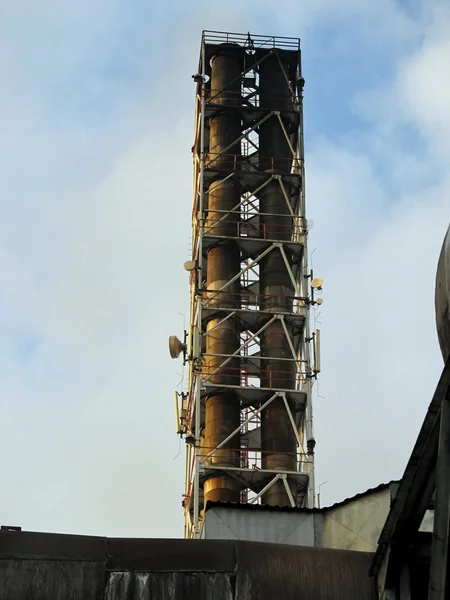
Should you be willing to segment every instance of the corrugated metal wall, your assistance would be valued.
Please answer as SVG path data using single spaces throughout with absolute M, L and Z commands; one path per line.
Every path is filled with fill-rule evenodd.
M 249 510 L 236 507 L 229 508 L 225 507 L 214 507 L 207 510 L 204 517 L 203 534 L 205 540 L 218 540 L 222 539 L 289 544 L 299 546 L 312 547 L 321 544 L 315 543 L 315 530 L 322 528 L 322 515 L 310 512 L 268 511 Z

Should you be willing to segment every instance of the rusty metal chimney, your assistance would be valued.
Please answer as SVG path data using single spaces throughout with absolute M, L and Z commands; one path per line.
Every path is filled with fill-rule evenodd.
M 259 136 L 260 168 L 275 176 L 290 173 L 293 157 L 286 134 L 288 128 L 279 112 L 292 109 L 292 95 L 289 85 L 287 65 L 280 52 L 273 52 L 262 61 L 259 68 L 259 85 L 260 107 L 276 113 L 260 125 Z M 261 414 L 261 443 L 263 468 L 277 471 L 281 470 L 292 471 L 296 469 L 296 438 L 282 398 L 276 398 Z M 288 338 L 281 322 L 277 320 L 267 327 L 261 335 L 261 355 L 267 359 L 263 364 L 262 386 L 286 389 L 295 389 L 295 370 Z M 279 247 L 262 259 L 260 265 L 261 310 L 283 313 L 292 310 L 294 290 L 284 257 Z M 274 178 L 259 192 L 260 218 L 265 238 L 270 240 L 291 241 L 293 229 L 288 206 L 280 180 Z M 289 505 L 289 500 L 286 488 L 282 481 L 278 481 L 263 495 L 263 503 L 271 505 Z M 290 250 L 285 247 L 284 252 L 291 267 L 292 261 Z
M 224 321 L 221 310 L 238 307 L 240 302 L 240 283 L 238 278 L 223 292 L 216 293 L 240 272 L 240 249 L 237 243 L 229 238 L 238 237 L 240 193 L 240 187 L 236 181 L 223 181 L 224 177 L 239 169 L 241 161 L 241 117 L 236 109 L 241 104 L 241 74 L 243 67 L 243 53 L 239 45 L 221 44 L 211 59 L 211 75 L 210 102 L 214 108 L 208 121 L 209 129 L 209 165 L 217 175 L 210 180 L 207 198 L 206 231 L 219 239 L 207 250 L 206 295 L 211 298 L 210 307 L 217 307 L 218 316 L 208 319 L 206 323 L 206 335 L 205 372 L 211 376 L 210 382 L 217 385 L 239 386 L 240 378 L 239 358 L 233 358 L 221 369 L 225 357 L 231 355 L 238 350 L 240 343 L 240 331 L 238 323 L 231 319 Z M 240 408 L 238 395 L 225 389 L 207 397 L 205 401 L 205 427 L 204 431 L 205 455 L 219 445 L 240 425 Z M 241 485 L 229 475 L 212 475 L 204 481 L 204 503 L 209 500 L 238 502 Z M 238 435 L 214 453 L 208 461 L 208 465 L 239 467 L 240 456 Z
M 190 278 L 190 323 L 183 342 L 171 337 L 170 352 L 173 359 L 181 355 L 188 367 L 187 390 L 175 394 L 176 430 L 186 440 L 186 484 L 183 499 L 186 537 L 201 538 L 204 505 L 212 501 L 306 507 L 314 506 L 314 439 L 312 429 L 311 386 L 321 367 L 318 355 L 320 335 L 309 331 L 309 309 L 315 301 L 312 280 L 307 261 L 307 229 L 304 182 L 302 95 L 303 86 L 299 39 L 205 31 L 203 35 L 198 71 L 193 77 L 196 87 L 194 154 L 194 198 L 192 218 L 192 257 L 184 264 Z M 310 357 L 314 351 L 314 367 Z

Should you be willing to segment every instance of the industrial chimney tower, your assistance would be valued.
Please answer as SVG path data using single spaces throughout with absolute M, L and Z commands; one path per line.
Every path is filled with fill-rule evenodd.
M 188 393 L 176 393 L 175 400 L 178 433 L 186 440 L 186 487 L 183 499 L 186 538 L 200 537 L 204 505 L 209 501 L 314 507 L 314 447 L 311 388 L 320 368 L 318 331 L 310 333 L 309 309 L 322 301 L 313 297 L 322 284 L 308 268 L 307 223 L 305 208 L 302 97 L 304 81 L 301 74 L 299 39 L 203 31 L 198 74 L 193 77 L 196 84 L 195 138 L 193 147 L 194 169 L 194 192 L 192 218 L 192 259 L 184 265 L 190 273 L 190 323 L 183 342 L 170 337 L 170 352 L 174 359 L 182 353 L 188 368 Z

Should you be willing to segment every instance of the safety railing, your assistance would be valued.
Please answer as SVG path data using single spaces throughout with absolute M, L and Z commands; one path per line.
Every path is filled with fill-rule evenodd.
M 298 173 L 303 163 L 303 159 L 292 156 L 280 157 L 266 156 L 253 153 L 247 156 L 242 154 L 230 153 L 216 153 L 208 152 L 205 157 L 205 161 L 204 165 L 205 169 L 231 171 L 240 171 L 244 162 L 249 162 L 254 169 L 264 171 L 264 173 Z
M 240 33 L 215 31 L 213 30 L 204 30 L 202 37 L 205 44 L 220 44 L 225 43 L 236 44 L 250 48 L 277 48 L 289 50 L 294 50 L 298 51 L 300 48 L 300 39 L 293 37 L 242 34 Z
M 205 289 L 202 293 L 203 301 L 203 307 L 208 308 L 212 303 L 215 307 L 220 306 L 224 308 L 241 308 L 246 309 L 252 307 L 268 310 L 272 307 L 277 311 L 282 311 L 291 312 L 295 306 L 307 306 L 309 301 L 307 297 L 291 295 L 266 294 L 247 292 L 230 292 L 226 290 L 222 291 Z
M 227 462 L 222 464 L 210 460 L 214 457 L 215 451 L 218 452 L 225 450 L 222 448 L 218 449 L 209 446 L 201 445 L 200 454 L 201 460 L 213 451 L 211 457 L 205 461 L 205 467 L 212 466 L 226 469 L 227 466 L 235 468 L 237 463 L 241 466 L 237 467 L 246 470 L 259 470 L 263 469 L 263 460 L 265 456 L 272 455 L 285 456 L 286 461 L 292 460 L 295 464 L 294 472 L 307 474 L 313 462 L 313 457 L 297 449 L 294 453 L 290 452 L 277 452 L 252 448 L 242 443 L 239 447 L 236 446 L 224 449 L 231 454 Z M 194 469 L 194 461 L 193 459 L 189 469 L 188 486 L 183 501 L 183 507 L 189 508 L 195 474 Z M 248 499 L 249 495 L 248 492 L 252 488 L 242 488 L 243 497 Z M 283 472 L 282 468 L 272 471 L 277 472 Z M 239 464 L 242 459 L 243 464 Z
M 255 448 L 242 444 L 238 447 L 236 438 L 234 445 L 219 448 L 210 446 L 201 445 L 200 452 L 200 459 L 206 467 L 211 466 L 222 468 L 226 467 L 259 470 L 264 468 L 263 463 L 265 457 L 275 455 L 285 459 L 286 465 L 280 466 L 279 470 L 291 470 L 297 472 L 306 472 L 306 466 L 312 462 L 312 457 L 302 452 L 297 448 L 295 452 L 278 451 Z M 289 461 L 296 465 L 292 468 L 288 468 Z M 242 456 L 244 463 L 246 466 L 241 465 Z
M 252 215 L 253 217 L 258 216 L 260 220 L 264 219 L 281 222 L 272 222 L 266 223 L 262 222 L 254 223 L 238 220 L 240 211 L 206 210 L 205 230 L 203 234 L 211 236 L 240 237 L 245 238 L 269 240 L 279 240 L 286 241 L 306 234 L 307 230 L 302 217 L 283 214 L 271 213 L 260 213 Z
M 208 106 L 211 110 L 215 110 L 224 106 L 235 109 L 243 109 L 247 111 L 255 108 L 270 111 L 271 107 L 262 106 L 256 84 L 250 84 L 250 78 L 243 78 L 243 90 L 238 92 L 232 90 L 212 88 L 208 91 L 205 98 Z M 290 93 L 288 101 L 285 94 L 280 94 L 280 98 L 283 104 L 283 109 L 277 109 L 281 112 L 290 111 L 294 111 L 298 104 L 298 98 L 290 87 Z
M 245 109 L 245 110 L 257 108 L 264 109 L 267 111 L 273 110 L 269 107 L 261 105 L 259 94 L 255 79 L 242 75 L 242 90 L 238 91 L 230 90 L 226 88 L 212 88 L 208 89 L 205 95 L 206 102 L 210 109 L 214 110 L 220 107 L 226 106 L 235 109 Z M 292 81 L 289 85 L 289 94 L 281 93 L 279 95 L 280 102 L 277 105 L 283 107 L 282 109 L 278 108 L 279 112 L 292 111 L 298 106 L 298 97 L 295 93 Z
M 293 369 L 277 370 L 251 366 L 251 371 L 257 370 L 260 381 L 260 387 L 271 389 L 298 389 L 302 383 L 306 383 L 307 379 L 305 375 L 299 371 Z M 223 367 L 217 364 L 211 365 L 203 365 L 201 368 L 201 374 L 206 384 L 219 385 L 239 385 L 241 374 L 241 367 L 233 367 L 228 364 Z M 286 364 L 300 362 L 293 359 L 285 359 Z M 275 362 L 281 359 L 267 358 L 265 359 Z M 240 360 L 239 356 L 231 358 L 230 362 L 235 359 Z M 258 360 L 263 361 L 265 357 L 258 357 Z

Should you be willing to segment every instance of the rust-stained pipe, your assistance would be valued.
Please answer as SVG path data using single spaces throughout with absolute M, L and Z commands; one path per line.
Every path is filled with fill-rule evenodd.
M 263 411 L 261 427 L 262 464 L 264 469 L 278 470 L 296 470 L 296 438 L 282 398 L 277 398 Z M 278 359 L 292 359 L 292 353 L 281 320 L 275 320 L 261 335 L 261 356 L 269 359 L 260 361 L 264 370 L 260 385 L 264 387 L 291 389 L 295 388 L 295 366 L 293 362 L 284 361 Z M 261 302 L 261 309 L 276 313 L 291 310 L 294 291 L 290 277 L 280 251 L 276 248 L 260 262 L 260 291 L 263 296 Z M 280 216 L 260 216 L 262 228 L 266 238 L 283 241 L 292 239 L 292 220 L 281 186 L 277 180 L 273 180 L 259 192 L 260 213 L 273 213 Z M 292 162 L 292 154 L 278 118 L 274 115 L 261 125 L 259 133 L 260 169 L 278 174 L 289 173 Z M 260 107 L 275 110 L 289 109 L 293 103 L 286 76 L 286 64 L 274 53 L 260 64 Z M 263 495 L 262 502 L 271 505 L 291 505 L 283 481 L 279 480 Z M 292 262 L 291 254 L 285 249 L 289 263 Z
M 275 50 L 259 64 L 259 88 L 260 106 L 265 109 L 276 111 L 284 110 L 292 108 L 292 95 L 289 87 L 287 75 L 287 65 L 281 54 Z M 261 125 L 259 132 L 260 166 L 261 170 L 270 170 L 273 166 L 278 173 L 289 173 L 291 168 L 292 154 L 287 140 L 277 116 L 273 115 Z
M 218 236 L 238 236 L 239 214 L 231 214 L 222 219 L 224 213 L 215 211 L 230 211 L 240 202 L 240 190 L 236 183 L 229 180 L 218 185 L 219 181 L 239 166 L 241 157 L 241 142 L 229 147 L 241 134 L 241 119 L 235 108 L 241 103 L 241 88 L 240 75 L 242 71 L 242 50 L 224 44 L 211 61 L 211 102 L 219 107 L 209 120 L 210 140 L 209 160 L 211 167 L 219 171 L 217 179 L 210 184 L 207 205 L 206 229 Z M 239 398 L 230 392 L 221 392 L 207 398 L 205 403 L 204 456 L 214 449 L 239 426 L 240 420 Z M 240 331 L 236 322 L 231 319 L 219 324 L 224 315 L 220 315 L 219 308 L 237 307 L 239 303 L 239 279 L 212 300 L 210 306 L 218 308 L 218 316 L 209 320 L 206 327 L 207 332 L 215 328 L 206 338 L 206 354 L 232 355 L 240 346 Z M 209 295 L 223 286 L 240 271 L 240 251 L 238 246 L 227 238 L 209 249 L 207 257 L 207 272 L 206 285 Z M 210 476 L 204 483 L 204 500 L 239 502 L 240 485 L 228 475 Z M 235 467 L 240 466 L 239 440 L 237 435 L 209 458 L 206 464 Z M 236 385 L 240 383 L 239 358 L 232 360 L 210 379 L 211 383 Z M 225 359 L 221 357 L 205 356 L 206 374 L 213 373 Z M 224 156 L 219 154 L 226 149 Z

